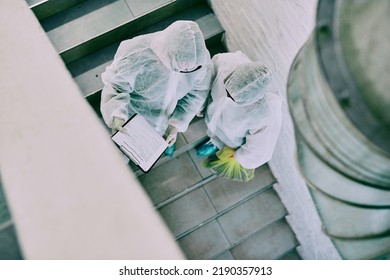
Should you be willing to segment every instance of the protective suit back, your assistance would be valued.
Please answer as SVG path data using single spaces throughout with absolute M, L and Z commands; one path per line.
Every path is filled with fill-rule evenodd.
M 118 49 L 113 62 L 101 76 L 105 85 L 102 92 L 101 111 L 106 123 L 110 128 L 114 117 L 126 120 L 135 113 L 142 114 L 160 134 L 164 133 L 169 123 L 181 131 L 185 131 L 189 123 L 205 102 L 210 87 L 212 71 L 212 65 L 209 53 L 206 48 L 203 35 L 195 22 L 187 21 L 177 21 L 162 31 L 141 36 L 122 42 Z M 181 73 L 191 71 L 201 66 L 199 70 L 188 73 Z

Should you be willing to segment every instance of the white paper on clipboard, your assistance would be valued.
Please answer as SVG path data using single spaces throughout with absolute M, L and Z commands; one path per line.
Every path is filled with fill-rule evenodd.
M 164 138 L 156 132 L 156 130 L 140 115 L 136 114 L 126 122 L 123 126 L 127 131 L 125 133 L 118 131 L 110 138 L 117 144 L 124 154 L 130 158 L 135 164 L 139 166 L 142 171 L 147 172 L 159 158 L 168 146 L 168 145 Z

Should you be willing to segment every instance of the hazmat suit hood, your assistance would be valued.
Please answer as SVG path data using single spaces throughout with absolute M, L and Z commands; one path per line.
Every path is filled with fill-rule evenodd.
M 212 61 L 215 68 L 216 76 L 211 91 L 211 100 L 208 105 L 205 116 L 205 122 L 207 126 L 207 133 L 212 143 L 220 149 L 226 146 L 235 149 L 234 158 L 245 168 L 250 169 L 257 168 L 271 159 L 280 132 L 282 117 L 282 98 L 274 91 L 273 86 L 270 82 L 271 72 L 261 63 L 251 61 L 242 51 L 231 53 L 221 53 L 214 56 Z M 227 89 L 236 102 L 232 101 L 226 94 Z
M 225 89 L 227 90 L 234 100 L 236 104 L 241 105 L 245 105 L 253 103 L 263 98 L 265 93 L 268 89 L 271 79 L 271 73 L 269 69 L 264 65 L 260 63 L 256 62 L 251 62 L 243 64 L 236 67 L 236 69 L 227 76 L 224 80 Z
M 164 65 L 166 67 L 176 72 L 185 71 L 191 71 L 195 69 L 200 65 L 204 66 L 210 58 L 205 45 L 204 37 L 197 23 L 190 21 L 176 21 L 165 29 L 165 30 L 158 32 L 151 43 L 151 48 Z

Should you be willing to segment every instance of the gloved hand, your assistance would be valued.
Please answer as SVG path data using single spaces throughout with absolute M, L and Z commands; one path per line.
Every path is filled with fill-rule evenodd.
M 210 139 L 207 142 L 197 147 L 196 146 L 197 155 L 200 156 L 209 156 L 216 153 L 219 149 L 212 143 Z
M 178 132 L 176 128 L 170 125 L 169 125 L 164 135 L 164 137 L 170 148 L 176 141 L 177 139 L 177 136 Z
M 114 117 L 113 119 L 112 128 L 112 133 L 116 133 L 114 132 L 119 131 L 125 133 L 128 131 L 126 129 L 122 127 L 125 122 L 125 120 L 118 118 Z
M 210 170 L 219 176 L 242 182 L 246 182 L 254 178 L 254 173 L 255 169 L 248 169 L 243 167 L 234 157 L 235 149 L 225 146 L 219 151 L 215 154 L 213 154 L 206 159 L 204 163 L 204 167 L 212 169 Z

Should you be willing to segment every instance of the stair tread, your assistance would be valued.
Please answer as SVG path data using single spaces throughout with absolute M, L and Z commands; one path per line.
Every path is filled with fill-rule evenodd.
M 180 11 L 200 2 L 202 0 L 174 0 L 161 0 L 157 1 L 149 0 L 138 1 L 120 0 L 100 0 L 98 1 L 86 1 L 41 21 L 42 26 L 58 52 L 61 56 L 65 63 L 69 63 L 97 50 L 117 41 L 122 40 L 131 34 L 135 34 L 139 31 Z
M 21 247 L 18 242 L 17 235 L 15 228 L 13 225 L 10 226 L 0 231 L 0 260 L 19 260 L 23 259 Z
M 223 229 L 229 241 L 233 244 L 237 244 L 249 237 L 254 233 L 278 220 L 286 215 L 287 213 L 276 192 L 272 188 L 264 191 L 229 211 L 217 219 Z
M 221 252 L 229 248 L 230 244 L 216 220 L 214 220 L 191 233 L 178 240 L 178 243 L 188 259 L 193 260 L 195 259 L 200 260 L 209 259 Z M 224 256 L 226 259 L 232 255 L 228 256 Z
M 223 231 L 227 239 L 233 245 L 251 236 L 252 234 L 285 216 L 285 210 L 279 211 L 271 211 L 267 209 L 268 203 L 257 203 L 269 200 L 276 204 L 282 204 L 272 188 L 264 190 L 259 190 L 255 195 L 250 195 L 224 211 L 218 212 L 213 206 L 213 200 L 207 194 L 204 188 L 201 186 L 199 187 L 158 209 L 161 215 L 173 233 L 179 240 L 201 228 L 209 222 L 216 220 Z M 277 205 L 271 209 L 278 209 Z
M 213 207 L 212 203 L 208 198 L 203 188 L 197 188 L 197 189 L 185 195 L 163 207 L 159 209 L 159 213 L 163 218 L 165 222 L 170 229 L 174 236 L 178 237 L 182 234 L 203 223 L 207 220 L 214 217 L 217 213 Z
M 111 64 L 116 51 L 121 41 L 112 44 L 104 48 L 85 57 L 71 63 L 67 66 L 83 94 L 83 96 L 88 96 L 98 92 L 103 88 L 103 83 L 101 80 L 101 75 L 105 70 L 106 67 Z M 194 17 L 185 17 L 185 13 L 177 18 L 193 20 L 198 23 L 205 37 L 206 43 L 211 38 L 217 34 L 221 34 L 223 30 L 218 20 L 210 10 L 207 10 L 202 7 L 198 7 L 190 10 L 194 11 L 198 8 L 207 13 L 199 16 L 198 18 Z M 141 32 L 136 34 L 135 36 L 164 29 L 166 24 L 157 23 L 153 28 L 146 29 Z M 170 17 L 168 25 L 176 20 L 177 17 Z
M 183 154 L 168 162 L 159 168 L 156 168 L 152 170 L 147 174 L 138 177 L 139 181 L 144 187 L 147 192 L 154 203 L 156 205 L 170 198 L 203 180 L 201 176 L 196 172 L 192 161 L 188 154 Z M 186 173 L 186 177 L 182 175 Z
M 298 245 L 295 235 L 285 220 L 286 219 L 281 219 L 257 232 L 248 239 L 234 247 L 231 251 L 232 254 L 235 259 L 244 260 L 248 260 L 253 259 L 257 260 L 264 259 L 264 260 L 271 259 L 276 259 L 284 253 L 289 251 Z
M 294 250 L 293 250 L 289 252 L 288 252 L 279 258 L 277 259 L 284 260 L 302 260 L 301 256 L 299 254 L 295 248 Z
M 0 182 L 0 225 L 10 220 L 11 218 L 11 216 L 6 199 L 2 186 L 1 181 Z
M 245 247 L 252 246 L 252 251 L 261 250 L 263 242 L 280 243 L 275 253 L 269 249 L 263 258 L 273 259 L 286 252 L 292 251 L 297 244 L 295 236 L 284 221 L 284 215 L 280 216 L 261 203 L 270 199 L 270 195 L 274 195 L 273 203 L 281 203 L 279 199 L 274 193 L 274 189 L 270 188 L 264 191 L 260 191 L 248 200 L 243 200 L 237 203 L 225 215 L 238 209 L 249 208 L 242 212 L 239 218 L 229 223 L 221 223 L 220 218 L 217 214 L 209 210 L 205 212 L 202 208 L 198 214 L 199 209 L 198 205 L 202 204 L 209 205 L 212 200 L 206 196 L 202 197 L 203 192 L 200 190 L 178 200 L 164 208 L 160 213 L 174 234 L 178 236 L 178 232 L 184 232 L 178 239 L 178 242 L 186 256 L 190 259 L 209 259 L 222 257 L 232 259 L 232 251 L 237 259 L 244 259 L 241 252 Z M 232 227 L 236 227 L 239 237 L 238 242 L 232 242 L 230 233 Z M 272 235 L 272 232 L 276 229 L 284 232 L 277 235 Z M 209 221 L 203 222 L 201 218 L 205 219 L 209 215 Z M 196 229 L 188 231 L 191 227 Z M 201 226 L 195 227 L 196 223 Z M 187 230 L 187 232 L 185 232 L 184 225 Z M 253 254 L 256 252 L 248 252 Z
M 208 195 L 213 201 L 214 206 L 217 210 L 219 212 L 225 211 L 228 208 L 249 196 L 254 194 L 259 191 L 265 189 L 269 186 L 274 184 L 276 181 L 271 172 L 268 165 L 266 164 L 259 167 L 255 170 L 255 175 L 254 179 L 248 182 L 244 183 L 239 183 L 235 181 L 222 178 L 218 178 L 204 185 L 204 187 Z
M 38 20 L 42 20 L 63 11 L 83 2 L 87 0 L 26 0 L 26 1 L 30 8 L 34 13 Z
M 173 2 L 175 2 L 175 0 L 155 0 L 151 1 L 139 0 L 125 0 L 131 11 L 134 16 L 137 17 L 141 16 L 160 7 L 162 7 L 167 4 Z
M 126 4 L 125 0 L 117 1 L 105 0 L 107 1 L 87 1 L 65 11 L 55 17 L 52 17 L 42 21 L 41 24 L 56 49 L 60 54 L 82 43 L 109 31 L 134 19 L 135 18 Z

